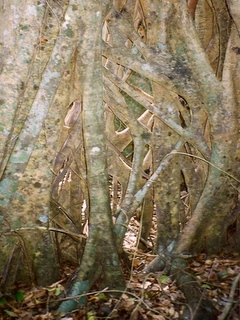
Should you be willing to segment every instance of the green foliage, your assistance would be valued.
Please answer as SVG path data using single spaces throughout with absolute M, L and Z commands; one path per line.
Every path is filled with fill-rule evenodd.
M 167 275 L 163 274 L 159 277 L 159 283 L 163 284 L 167 284 L 169 281 L 169 277 Z
M 18 315 L 15 313 L 9 310 L 4 310 L 7 314 L 9 316 L 14 318 L 17 317 L 18 319 Z
M 22 302 L 25 297 L 25 294 L 20 291 L 18 291 L 15 295 L 15 297 L 18 302 Z
M 208 284 L 204 284 L 200 286 L 203 288 L 206 289 L 211 289 L 211 288 Z
M 5 305 L 7 301 L 5 297 L 1 297 L 3 298 L 0 298 L 0 307 L 4 306 Z
M 96 319 L 93 313 L 91 311 L 87 313 L 87 319 L 90 320 L 95 320 Z
M 102 292 L 103 293 L 99 293 L 97 297 L 99 298 L 97 299 L 104 301 L 108 301 L 108 297 Z

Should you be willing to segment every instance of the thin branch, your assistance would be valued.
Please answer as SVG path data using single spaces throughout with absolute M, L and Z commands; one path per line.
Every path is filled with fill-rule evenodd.
M 236 288 L 237 285 L 240 280 L 240 274 L 238 274 L 235 278 L 232 284 L 230 292 L 228 301 L 225 306 L 221 314 L 218 318 L 218 320 L 223 320 L 227 319 L 227 317 L 229 313 L 231 308 L 234 301 L 234 296 Z
M 105 76 L 110 80 L 117 86 L 124 91 L 136 101 L 142 105 L 145 108 L 150 111 L 163 122 L 178 134 L 186 140 L 197 148 L 206 159 L 210 159 L 210 152 L 209 148 L 207 144 L 204 140 L 203 137 L 199 137 L 199 132 L 197 136 L 192 128 L 185 129 L 172 120 L 168 117 L 167 117 L 162 113 L 160 108 L 159 108 L 139 94 L 138 89 L 131 85 L 125 82 L 120 79 L 115 75 L 108 70 L 104 69 Z
M 40 227 L 35 226 L 31 227 L 22 227 L 14 229 L 9 230 L 8 232 L 5 232 L 0 236 L 5 235 L 3 236 L 9 235 L 13 233 L 17 233 L 26 230 L 33 230 L 33 231 L 37 230 L 45 232 L 45 231 L 49 231 L 61 233 L 69 235 L 73 237 L 80 238 L 86 238 L 86 236 L 82 234 L 80 234 L 65 230 L 52 227 Z
M 240 180 L 239 180 L 235 177 L 229 173 L 224 170 L 223 170 L 211 162 L 203 158 L 192 154 L 181 152 L 175 151 L 170 152 L 173 153 L 183 155 L 189 156 L 203 161 L 215 168 L 221 172 L 222 172 L 229 177 L 239 183 L 240 183 Z

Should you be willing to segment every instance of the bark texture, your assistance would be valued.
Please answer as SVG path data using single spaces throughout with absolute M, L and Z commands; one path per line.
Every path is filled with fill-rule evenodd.
M 81 116 L 83 121 L 84 141 L 84 145 L 86 160 L 86 176 L 87 186 L 90 202 L 89 233 L 78 273 L 76 279 L 69 289 L 69 295 L 72 296 L 84 294 L 91 288 L 100 275 L 102 279 L 101 283 L 101 287 L 117 288 L 120 289 L 124 287 L 124 281 L 118 256 L 113 231 L 113 226 L 110 205 L 108 176 L 107 169 L 106 146 L 105 126 L 103 102 L 102 69 L 102 17 L 108 2 L 99 5 L 98 1 L 89 1 L 85 4 L 79 2 L 79 6 L 84 14 L 82 15 L 81 20 L 82 32 L 78 49 L 78 67 L 79 77 L 83 83 L 82 90 L 83 95 Z M 86 301 L 80 298 L 63 302 L 58 309 L 58 312 L 67 312 L 76 308 Z
M 1 110 L 0 125 L 0 199 L 1 247 L 0 270 L 3 275 L 2 284 L 7 288 L 18 276 L 45 285 L 54 279 L 56 267 L 55 251 L 60 264 L 68 262 L 77 264 L 79 268 L 68 293 L 72 296 L 85 293 L 101 278 L 101 286 L 115 288 L 124 284 L 119 258 L 124 250 L 123 243 L 130 221 L 140 211 L 140 228 L 145 241 L 148 237 L 153 215 L 157 215 L 157 234 L 154 251 L 159 255 L 145 270 L 146 272 L 164 268 L 165 260 L 170 263 L 177 257 L 176 263 L 181 270 L 181 257 L 200 252 L 216 253 L 229 246 L 228 229 L 232 224 L 236 230 L 233 245 L 239 248 L 239 138 L 239 103 L 240 99 L 239 62 L 240 49 L 238 4 L 236 0 L 190 1 L 147 0 L 83 1 L 77 0 L 44 2 L 7 0 L 1 4 L 0 18 L 7 23 L 1 24 L 0 101 Z M 58 311 L 69 311 L 85 301 L 81 299 L 64 302 Z M 179 285 L 186 291 L 181 279 L 184 274 L 180 271 Z

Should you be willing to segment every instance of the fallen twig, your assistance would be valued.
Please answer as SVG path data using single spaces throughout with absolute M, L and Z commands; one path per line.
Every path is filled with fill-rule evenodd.
M 229 296 L 229 298 L 221 314 L 220 316 L 219 314 L 218 320 L 223 320 L 227 319 L 227 317 L 229 313 L 233 303 L 234 303 L 234 296 L 237 284 L 240 280 L 240 274 L 238 274 L 235 278 L 232 284 Z

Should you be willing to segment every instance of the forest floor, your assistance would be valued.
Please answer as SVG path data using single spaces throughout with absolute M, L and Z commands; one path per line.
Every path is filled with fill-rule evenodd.
M 177 288 L 176 284 L 164 271 L 157 273 L 147 275 L 142 273 L 143 268 L 156 257 L 149 251 L 147 253 L 136 248 L 136 236 L 138 228 L 138 222 L 133 219 L 130 230 L 125 240 L 125 248 L 132 263 L 131 270 L 126 271 L 126 277 L 127 283 L 125 291 L 117 299 L 115 294 L 106 289 L 102 291 L 95 291 L 88 295 L 88 302 L 86 306 L 69 314 L 58 317 L 50 307 L 52 301 L 57 300 L 60 294 L 64 289 L 64 284 L 69 277 L 75 270 L 71 267 L 65 267 L 62 273 L 62 280 L 45 288 L 27 288 L 22 284 L 17 284 L 11 296 L 0 296 L 0 319 L 48 320 L 52 319 L 75 320 L 97 320 L 101 319 L 130 320 L 151 320 L 156 319 L 160 320 L 175 319 L 179 319 L 185 307 L 187 307 L 186 301 L 181 291 Z M 208 297 L 222 316 L 217 319 L 226 320 L 240 320 L 240 256 L 234 252 L 230 254 L 223 253 L 215 256 L 198 255 L 189 261 L 189 272 L 196 275 L 202 289 L 203 297 Z M 223 316 L 227 306 L 231 307 L 228 315 Z

